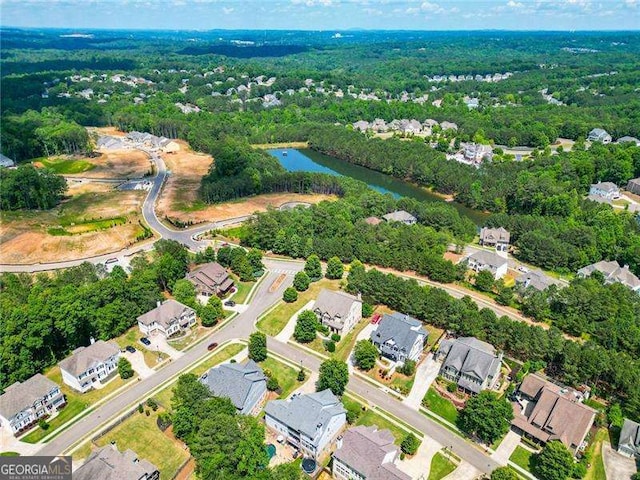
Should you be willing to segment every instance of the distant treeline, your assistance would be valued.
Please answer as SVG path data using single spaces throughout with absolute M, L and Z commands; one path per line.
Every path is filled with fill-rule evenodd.
M 17 210 L 46 210 L 52 208 L 61 201 L 67 189 L 67 183 L 63 177 L 46 170 L 39 170 L 30 165 L 24 165 L 14 169 L 0 168 L 0 211 Z

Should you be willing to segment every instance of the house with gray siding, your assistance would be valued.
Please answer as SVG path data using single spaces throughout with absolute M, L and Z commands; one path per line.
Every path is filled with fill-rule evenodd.
M 289 400 L 274 400 L 267 402 L 265 409 L 265 422 L 267 427 L 284 437 L 287 442 L 302 453 L 313 458 L 317 458 L 324 453 L 346 424 L 346 411 L 341 402 L 329 389 L 309 394 L 293 395 Z
M 319 322 L 328 327 L 334 333 L 341 335 L 345 335 L 350 332 L 353 328 L 362 318 L 362 302 L 359 298 L 341 291 L 335 291 L 327 289 L 323 289 L 319 294 L 313 306 L 312 310 L 316 315 Z
M 636 292 L 640 291 L 640 279 L 634 274 L 630 270 L 628 265 L 621 266 L 617 261 L 604 261 L 604 260 L 584 267 L 578 270 L 578 276 L 585 278 L 590 276 L 596 271 L 600 272 L 604 278 L 605 284 L 620 283 L 624 285 L 628 288 Z
M 66 400 L 58 385 L 43 375 L 39 373 L 22 382 L 16 382 L 5 389 L 4 394 L 0 396 L 0 425 L 7 424 L 14 434 L 19 434 L 34 426 L 40 419 L 50 416 L 66 405 Z
M 201 382 L 208 387 L 213 396 L 229 398 L 240 414 L 249 415 L 257 415 L 260 411 L 267 394 L 266 379 L 262 369 L 252 360 L 247 360 L 244 364 L 232 363 L 223 364 L 212 368 L 201 377 Z
M 175 335 L 187 330 L 196 323 L 196 313 L 194 309 L 172 299 L 161 302 L 157 301 L 157 307 L 142 315 L 137 318 L 139 329 L 144 335 L 149 335 L 155 332 L 159 332 L 167 338 Z
M 60 362 L 59 365 L 62 375 L 63 382 L 70 386 L 76 390 L 83 393 L 93 388 L 99 387 L 112 378 L 117 369 L 117 365 L 120 355 L 120 349 L 117 344 L 111 341 L 107 342 L 100 340 L 94 342 L 91 338 L 91 344 L 86 347 L 80 347 L 73 351 L 71 355 Z
M 503 354 L 498 354 L 493 346 L 474 337 L 463 337 L 455 339 L 447 339 L 441 343 L 436 358 L 443 361 L 440 371 L 441 376 L 457 384 L 459 388 L 469 393 L 476 394 L 485 389 L 493 389 L 498 382 Z
M 422 327 L 422 323 L 418 320 L 405 314 L 395 312 L 392 314 L 385 314 L 380 321 L 376 329 L 370 334 L 370 339 L 383 356 L 401 364 L 408 360 L 417 361 L 424 348 L 424 345 L 428 336 L 428 332 Z
M 622 427 L 619 441 L 618 452 L 629 457 L 640 459 L 640 424 L 629 419 L 625 419 Z
M 160 473 L 157 467 L 145 459 L 139 459 L 134 451 L 129 449 L 124 452 L 120 452 L 115 445 L 108 445 L 90 454 L 86 461 L 76 470 L 73 473 L 73 480 L 159 480 Z

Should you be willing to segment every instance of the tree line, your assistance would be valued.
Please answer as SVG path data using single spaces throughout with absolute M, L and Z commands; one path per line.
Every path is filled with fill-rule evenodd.
M 0 206 L 0 211 L 17 210 L 45 210 L 53 208 L 61 201 L 67 189 L 67 183 L 63 177 L 45 169 L 37 169 L 30 165 L 23 165 L 14 169 L 0 168 Z

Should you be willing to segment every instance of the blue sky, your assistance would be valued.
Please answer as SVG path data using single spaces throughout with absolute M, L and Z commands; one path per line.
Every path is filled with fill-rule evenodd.
M 79 29 L 101 28 L 142 29 L 278 29 L 339 30 L 353 28 L 382 29 L 452 30 L 483 29 L 533 30 L 601 30 L 640 29 L 640 0 L 375 0 L 0 0 L 0 25 L 26 27 L 61 27 Z

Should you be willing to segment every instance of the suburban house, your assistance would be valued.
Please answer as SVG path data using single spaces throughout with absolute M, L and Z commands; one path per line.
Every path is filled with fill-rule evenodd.
M 157 467 L 148 461 L 138 459 L 136 453 L 129 449 L 121 453 L 115 445 L 109 445 L 91 453 L 87 459 L 78 469 L 73 472 L 73 480 L 80 480 L 159 480 L 160 473 Z
M 120 350 L 116 343 L 99 340 L 94 342 L 92 338 L 92 343 L 86 347 L 80 347 L 73 351 L 71 356 L 67 357 L 59 363 L 64 383 L 83 393 L 97 385 L 101 385 L 103 381 L 116 371 L 118 362 L 120 355 Z
M 368 122 L 363 120 L 361 120 L 352 124 L 354 130 L 360 131 L 361 132 L 365 132 L 369 130 L 370 126 Z
M 626 190 L 632 193 L 636 194 L 640 194 L 640 178 L 630 179 L 626 187 Z
M 428 334 L 428 332 L 422 328 L 422 323 L 418 320 L 402 313 L 394 312 L 392 315 L 385 314 L 380 321 L 377 329 L 372 332 L 370 338 L 372 342 L 378 349 L 383 356 L 399 363 L 404 363 L 406 359 L 417 361 L 424 347 Z
M 480 232 L 480 239 L 479 241 L 480 245 L 492 247 L 499 251 L 508 251 L 510 240 L 510 233 L 502 227 L 494 228 L 483 227 Z
M 625 419 L 622 427 L 617 451 L 623 455 L 640 459 L 640 424 L 628 419 Z
M 201 377 L 201 382 L 208 387 L 213 396 L 229 398 L 240 414 L 249 415 L 258 415 L 267 394 L 266 377 L 261 369 L 253 360 L 249 360 L 243 364 L 233 363 L 223 364 L 212 368 Z
M 460 337 L 462 338 L 443 340 L 437 352 L 437 359 L 443 361 L 440 371 L 441 376 L 457 384 L 459 388 L 472 394 L 476 394 L 485 389 L 493 389 L 496 385 L 499 377 L 503 355 L 497 353 L 493 346 L 474 337 Z
M 635 144 L 636 146 L 640 146 L 640 139 L 639 139 L 635 137 L 628 136 L 624 136 L 620 138 L 617 141 L 618 144 L 631 143 Z
M 186 279 L 190 281 L 196 287 L 196 294 L 206 296 L 218 295 L 220 296 L 226 294 L 234 285 L 233 281 L 224 267 L 215 262 L 212 262 L 201 265 L 186 275 Z
M 14 167 L 16 162 L 12 159 L 0 153 L 0 167 Z
M 491 161 L 492 155 L 492 148 L 490 145 L 486 145 L 475 143 L 466 143 L 462 145 L 463 149 L 463 156 L 466 161 L 471 162 L 478 164 L 486 159 Z
M 382 221 L 382 220 L 377 217 L 372 216 L 364 219 L 365 223 L 366 223 L 369 225 L 375 226 L 383 222 Z
M 601 197 L 610 200 L 614 200 L 620 198 L 620 191 L 617 185 L 611 182 L 600 182 L 595 184 L 591 184 L 589 194 L 597 197 Z
M 513 403 L 514 417 L 511 424 L 514 431 L 542 444 L 555 440 L 561 441 L 574 455 L 584 447 L 584 441 L 595 419 L 596 411 L 582 403 L 585 395 L 575 390 L 556 385 L 535 374 L 530 374 L 524 379 L 516 393 L 516 399 Z
M 296 395 L 287 400 L 274 400 L 267 403 L 265 409 L 265 420 L 266 426 L 284 437 L 289 444 L 298 449 L 305 455 L 317 458 L 324 452 L 346 424 L 346 411 L 340 401 L 329 389 L 316 393 Z
M 173 299 L 170 299 L 163 302 L 157 302 L 157 307 L 137 318 L 139 329 L 144 335 L 149 335 L 155 332 L 159 332 L 168 338 L 180 332 L 187 330 L 196 323 L 196 314 L 195 310 Z
M 400 470 L 395 464 L 398 454 L 398 448 L 394 443 L 394 435 L 388 430 L 379 430 L 374 426 L 358 426 L 348 429 L 343 436 L 337 438 L 337 448 L 333 454 L 332 476 L 338 480 L 350 480 L 354 479 L 371 480 L 411 480 L 410 476 Z
M 312 309 L 322 324 L 327 326 L 334 333 L 345 335 L 362 319 L 362 302 L 359 298 L 341 291 L 337 291 L 322 289 L 314 304 Z
M 545 274 L 540 270 L 532 270 L 522 274 L 515 279 L 516 284 L 521 291 L 531 288 L 542 292 L 552 285 L 562 286 L 562 284 L 557 280 Z
M 587 139 L 592 142 L 600 142 L 606 144 L 610 143 L 612 141 L 612 137 L 604 129 L 598 128 L 593 128 L 589 133 Z
M 621 266 L 617 261 L 603 261 L 605 260 L 586 266 L 578 270 L 578 275 L 584 278 L 590 276 L 593 272 L 598 271 L 604 276 L 605 284 L 620 283 L 635 291 L 640 291 L 640 279 L 630 271 L 628 265 Z
M 403 223 L 407 225 L 414 225 L 417 221 L 416 217 L 405 211 L 401 210 L 399 211 L 395 211 L 385 215 L 382 217 L 388 222 L 398 222 Z
M 508 261 L 503 257 L 493 252 L 479 250 L 462 260 L 467 263 L 468 268 L 476 272 L 487 270 L 491 272 L 495 279 L 501 278 L 507 273 L 508 267 Z
M 6 388 L 4 394 L 0 396 L 0 425 L 4 423 L 10 426 L 12 433 L 18 434 L 32 427 L 39 419 L 50 415 L 66 405 L 66 400 L 58 385 L 39 373 L 21 383 L 17 382 Z

